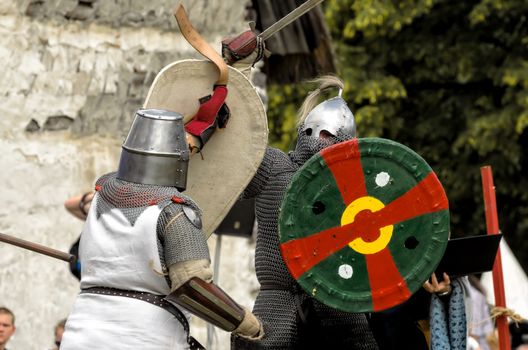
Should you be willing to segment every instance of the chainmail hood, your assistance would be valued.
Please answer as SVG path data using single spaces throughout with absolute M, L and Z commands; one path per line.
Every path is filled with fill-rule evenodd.
M 172 201 L 173 197 L 199 211 L 198 207 L 191 199 L 180 192 L 174 187 L 151 185 L 133 183 L 116 178 L 116 172 L 104 175 L 96 181 L 96 189 L 103 200 L 97 201 L 96 211 L 97 219 L 103 214 L 115 208 L 119 208 L 130 223 L 134 225 L 137 219 L 145 209 L 152 205 L 157 205 L 162 208 Z
M 304 123 L 298 126 L 298 136 L 295 150 L 289 153 L 291 160 L 299 166 L 301 166 L 315 154 L 328 147 L 354 138 L 354 136 L 346 134 L 338 130 L 337 135 L 326 138 L 318 138 L 307 135 L 304 130 Z

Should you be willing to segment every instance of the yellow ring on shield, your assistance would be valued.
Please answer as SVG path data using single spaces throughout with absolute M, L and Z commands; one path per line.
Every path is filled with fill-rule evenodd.
M 361 238 L 357 238 L 348 243 L 349 247 L 361 254 L 374 254 L 382 250 L 387 246 L 391 239 L 393 231 L 393 225 L 389 225 L 384 227 L 380 228 L 380 235 L 374 242 L 366 242 Z M 360 212 L 364 210 L 369 210 L 373 212 L 379 211 L 386 206 L 381 201 L 374 197 L 368 196 L 364 196 L 355 200 L 347 206 L 341 217 L 341 226 L 354 222 L 355 216 Z

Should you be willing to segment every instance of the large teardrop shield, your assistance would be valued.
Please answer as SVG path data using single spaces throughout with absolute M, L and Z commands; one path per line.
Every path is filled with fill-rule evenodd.
M 266 113 L 260 97 L 251 82 L 239 70 L 229 67 L 229 81 L 227 85 L 228 93 L 225 103 L 229 109 L 230 115 L 226 128 L 216 130 L 202 150 L 201 155 L 195 154 L 189 160 L 187 187 L 185 191 L 202 209 L 203 230 L 208 237 L 220 224 L 258 169 L 266 148 L 268 131 Z M 182 60 L 170 64 L 160 71 L 153 83 L 144 104 L 144 108 L 156 108 L 178 112 L 184 116 L 184 123 L 188 122 L 199 109 L 200 99 L 210 94 L 218 76 L 218 68 L 211 61 L 195 60 Z
M 407 147 L 389 140 L 378 138 L 363 138 L 348 141 L 329 147 L 311 158 L 294 176 L 284 198 L 279 219 L 279 229 L 282 255 L 292 275 L 307 292 L 320 301 L 334 308 L 349 312 L 380 311 L 402 303 L 421 287 L 432 273 L 442 257 L 446 247 L 449 233 L 449 214 L 447 197 L 439 180 L 428 164 L 417 154 Z

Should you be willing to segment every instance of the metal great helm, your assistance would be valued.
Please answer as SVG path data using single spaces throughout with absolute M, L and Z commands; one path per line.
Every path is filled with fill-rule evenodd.
M 311 137 L 318 138 L 320 135 L 321 131 L 325 131 L 333 136 L 338 136 L 338 131 L 352 137 L 356 137 L 356 125 L 354 117 L 346 102 L 341 96 L 342 90 L 339 90 L 338 96 L 329 99 L 317 105 L 306 117 L 304 121 L 303 130 L 306 135 Z
M 136 113 L 130 130 L 122 146 L 122 151 L 117 175 L 119 179 L 131 182 L 144 184 L 176 187 L 180 190 L 186 189 L 189 154 L 183 122 L 183 116 L 175 112 L 158 109 L 140 109 Z

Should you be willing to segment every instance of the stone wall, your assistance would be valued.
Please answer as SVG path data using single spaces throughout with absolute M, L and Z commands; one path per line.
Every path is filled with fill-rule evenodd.
M 67 214 L 62 205 L 66 198 L 90 189 L 97 177 L 116 168 L 122 140 L 128 129 L 134 111 L 140 107 L 151 83 L 159 70 L 174 60 L 199 57 L 178 31 L 172 12 L 176 1 L 153 0 L 149 1 L 131 0 L 16 0 L 0 2 L 0 63 L 3 74 L 0 83 L 0 182 L 0 232 L 67 251 L 82 229 L 82 222 Z M 11 308 L 16 314 L 17 331 L 8 348 L 30 350 L 43 350 L 53 345 L 53 325 L 68 314 L 79 287 L 77 280 L 70 274 L 67 263 L 0 243 L 0 304 Z M 236 0 L 183 0 L 194 27 L 217 48 L 222 37 L 245 30 L 244 2 Z M 220 284 L 245 306 L 251 307 L 257 286 L 252 269 L 252 240 L 226 237 L 223 241 L 220 275 Z M 217 340 L 212 349 L 228 349 L 228 334 L 217 330 Z M 204 324 L 193 320 L 193 332 L 205 345 L 206 337 Z M 215 237 L 210 240 L 210 247 L 214 252 Z

